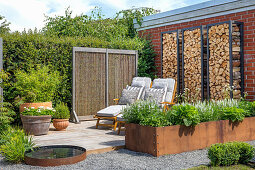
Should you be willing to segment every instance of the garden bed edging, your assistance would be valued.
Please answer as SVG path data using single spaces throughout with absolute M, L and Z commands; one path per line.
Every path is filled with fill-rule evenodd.
M 212 121 L 208 122 L 203 122 L 199 124 L 194 127 L 187 127 L 183 125 L 178 125 L 163 127 L 158 127 L 142 126 L 137 124 L 129 123 L 126 124 L 125 141 L 126 148 L 133 151 L 147 153 L 157 157 L 162 155 L 171 154 L 175 154 L 199 149 L 203 149 L 213 144 L 218 143 L 222 143 L 232 141 L 246 141 L 255 140 L 255 117 L 247 117 L 241 122 L 233 122 L 229 120 Z

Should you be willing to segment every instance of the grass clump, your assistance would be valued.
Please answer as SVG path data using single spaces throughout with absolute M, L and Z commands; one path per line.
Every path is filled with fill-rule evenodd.
M 24 131 L 20 129 L 16 128 L 9 128 L 9 129 L 3 132 L 2 133 L 0 136 L 1 137 L 0 142 L 0 152 L 4 158 L 6 160 L 10 162 L 17 163 L 21 163 L 24 159 L 24 155 L 25 151 L 32 149 L 35 145 L 35 144 L 33 141 L 32 137 L 26 135 Z

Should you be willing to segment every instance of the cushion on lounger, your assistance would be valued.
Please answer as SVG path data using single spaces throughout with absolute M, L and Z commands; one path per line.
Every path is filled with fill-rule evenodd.
M 123 89 L 121 97 L 118 103 L 119 105 L 123 105 L 132 104 L 138 99 L 140 98 L 143 88 L 144 87 L 129 87 L 131 88 L 127 87 L 129 88 Z
M 145 90 L 145 96 L 144 98 L 145 100 L 154 101 L 159 105 L 161 105 L 160 103 L 164 101 L 165 101 L 166 92 L 166 88 L 168 87 L 163 88 L 165 89 L 156 89 L 152 88 L 148 89 Z
M 153 82 L 152 88 L 159 88 L 165 85 L 166 83 L 167 87 L 167 91 L 165 99 L 166 102 L 171 102 L 172 100 L 175 84 L 175 80 L 171 78 L 162 79 L 160 78 L 156 78 L 158 79 L 154 79 Z
M 145 82 L 145 89 L 150 88 L 151 82 L 151 78 L 147 77 L 134 77 L 132 81 L 131 86 L 135 86 L 137 81 L 141 81 Z
M 113 106 L 109 106 L 97 112 L 97 116 L 113 117 L 117 116 L 125 107 L 126 109 L 126 105 L 111 105 Z

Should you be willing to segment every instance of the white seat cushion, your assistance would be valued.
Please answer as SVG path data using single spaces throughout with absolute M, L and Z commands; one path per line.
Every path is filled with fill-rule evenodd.
M 131 86 L 139 86 L 142 84 L 140 83 L 141 81 L 145 82 L 145 86 L 144 84 L 145 89 L 146 89 L 150 88 L 151 82 L 151 78 L 147 77 L 134 77 L 132 81 Z
M 96 115 L 98 116 L 107 117 L 114 117 L 118 115 L 125 107 L 126 109 L 126 105 L 111 105 L 113 106 L 109 106 L 99 111 L 98 111 Z
M 167 86 L 167 91 L 165 99 L 166 102 L 171 102 L 173 97 L 173 95 L 175 84 L 175 80 L 171 78 L 166 78 L 164 79 L 160 78 L 156 78 L 158 79 L 154 79 L 153 82 L 152 88 L 154 87 L 158 88 L 160 87 L 164 87 L 165 83 Z
M 117 117 L 117 121 L 125 121 L 124 117 L 123 119 L 123 114 L 119 114 Z

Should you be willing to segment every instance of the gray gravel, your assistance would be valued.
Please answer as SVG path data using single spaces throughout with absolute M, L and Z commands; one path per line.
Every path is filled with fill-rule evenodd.
M 198 150 L 190 152 L 186 152 L 178 154 L 168 155 L 162 156 L 157 158 L 147 154 L 130 151 L 126 149 L 120 149 L 120 150 L 99 154 L 88 155 L 87 159 L 83 161 L 76 164 L 64 166 L 43 168 L 41 167 L 31 166 L 24 164 L 10 164 L 4 161 L 2 157 L 0 157 L 0 170 L 4 169 L 5 170 L 11 170 L 20 169 L 18 170 L 27 169 L 51 169 L 62 170 L 69 169 L 67 170 L 76 169 L 94 169 L 98 170 L 105 169 L 175 169 L 173 170 L 180 169 L 185 169 L 201 165 L 206 165 L 210 162 L 207 156 L 207 149 L 202 150 Z M 249 143 L 255 146 L 255 140 L 247 143 Z

